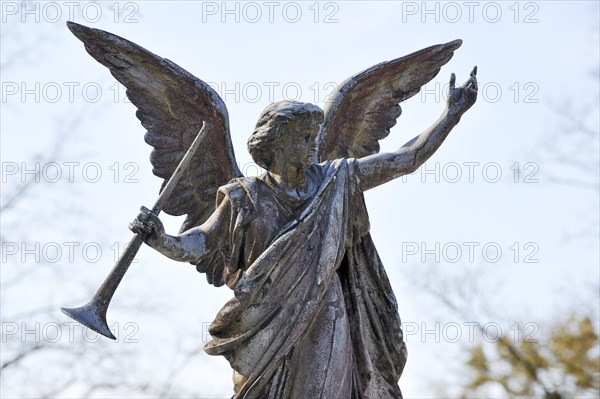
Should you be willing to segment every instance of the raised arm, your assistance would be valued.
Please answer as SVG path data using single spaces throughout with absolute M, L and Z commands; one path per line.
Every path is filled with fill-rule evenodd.
M 164 255 L 176 261 L 197 263 L 201 259 L 215 249 L 219 247 L 220 242 L 226 238 L 228 224 L 230 213 L 230 203 L 224 200 L 204 224 L 200 226 L 192 228 L 178 235 L 172 235 L 166 234 L 162 223 L 156 214 L 152 213 L 149 209 L 142 207 L 139 216 L 128 226 L 132 231 L 137 232 L 143 231 L 148 233 L 145 243 Z
M 477 66 L 471 73 L 468 81 L 461 87 L 455 88 L 455 76 L 452 72 L 450 80 L 449 96 L 446 108 L 440 118 L 428 129 L 408 142 L 396 152 L 375 154 L 359 159 L 358 164 L 361 190 L 365 191 L 385 183 L 406 174 L 413 173 L 438 149 L 455 125 L 459 122 L 462 115 L 475 103 L 477 96 L 477 82 L 476 78 Z

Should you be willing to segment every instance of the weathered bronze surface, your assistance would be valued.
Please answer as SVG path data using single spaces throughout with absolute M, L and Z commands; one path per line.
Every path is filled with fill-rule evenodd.
M 225 356 L 234 370 L 234 398 L 402 398 L 398 382 L 407 358 L 395 297 L 370 235 L 368 216 L 362 192 L 414 171 L 436 151 L 465 112 L 474 104 L 477 96 L 476 67 L 463 87 L 455 87 L 455 76 L 451 74 L 448 103 L 441 117 L 427 130 L 393 153 L 379 153 L 379 141 L 388 135 L 401 111 L 399 103 L 415 95 L 448 62 L 462 42 L 458 40 L 427 48 L 398 59 L 373 66 L 343 82 L 324 111 L 312 104 L 283 101 L 269 105 L 261 115 L 247 145 L 252 157 L 266 172 L 258 177 L 243 177 L 237 167 L 230 138 L 228 112 L 223 101 L 208 85 L 170 61 L 157 56 L 135 44 L 107 32 L 70 23 L 69 28 L 83 42 L 88 53 L 105 66 L 126 87 L 129 99 L 138 109 L 137 116 L 148 131 L 144 140 L 154 148 L 151 157 L 154 174 L 168 182 L 205 120 L 209 126 L 198 151 L 162 208 L 169 215 L 188 215 L 178 235 L 166 234 L 157 213 L 145 208 L 129 227 L 144 238 L 146 243 L 169 258 L 194 264 L 213 286 L 227 285 L 235 294 L 219 312 L 209 330 L 213 339 L 204 347 L 208 354 Z

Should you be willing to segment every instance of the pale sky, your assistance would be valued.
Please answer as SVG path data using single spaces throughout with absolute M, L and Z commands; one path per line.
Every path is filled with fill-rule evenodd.
M 124 92 L 104 67 L 93 60 L 65 26 L 67 20 L 110 31 L 176 63 L 204 81 L 213 84 L 228 106 L 234 150 L 242 171 L 254 175 L 245 143 L 261 110 L 272 101 L 294 99 L 322 105 L 334 85 L 372 65 L 430 46 L 460 38 L 464 44 L 426 89 L 401 106 L 404 112 L 389 137 L 382 142 L 382 151 L 393 151 L 433 123 L 443 111 L 445 87 L 452 72 L 462 84 L 474 65 L 478 65 L 479 98 L 431 160 L 415 175 L 366 193 L 373 237 L 397 296 L 400 315 L 414 333 L 407 337 L 409 357 L 400 385 L 406 397 L 432 397 L 436 394 L 434 381 L 447 381 L 467 343 L 465 323 L 412 285 L 405 274 L 435 270 L 442 276 L 487 270 L 482 289 L 503 319 L 468 320 L 479 323 L 498 322 L 505 329 L 514 323 L 537 323 L 540 335 L 557 310 L 564 310 L 581 300 L 598 302 L 591 289 L 600 282 L 597 225 L 592 234 L 582 233 L 598 216 L 598 192 L 553 184 L 545 176 L 564 170 L 540 158 L 540 148 L 556 135 L 562 123 L 555 110 L 592 103 L 598 95 L 598 6 L 596 2 L 543 1 L 539 2 L 249 2 L 144 1 L 107 3 L 32 2 L 28 12 L 17 1 L 2 3 L 2 118 L 1 122 L 2 194 L 29 178 L 25 169 L 35 168 L 34 155 L 48 150 L 63 128 L 69 136 L 54 166 L 47 166 L 42 178 L 51 188 L 18 206 L 24 214 L 43 215 L 36 224 L 21 225 L 17 236 L 10 236 L 18 215 L 12 213 L 2 220 L 2 237 L 11 242 L 38 242 L 41 248 L 55 242 L 63 252 L 60 261 L 70 278 L 59 283 L 51 268 L 22 284 L 28 292 L 10 293 L 11 304 L 2 304 L 3 315 L 10 306 L 34 307 L 40 302 L 72 307 L 87 299 L 113 265 L 113 244 L 124 244 L 132 235 L 126 228 L 141 205 L 152 206 L 160 185 L 147 159 L 151 148 L 143 142 L 144 130 L 135 117 L 135 108 L 125 100 Z M 109 321 L 135 321 L 140 327 L 136 349 L 154 359 L 175 359 L 182 331 L 187 334 L 185 345 L 196 342 L 232 291 L 211 287 L 190 265 L 173 262 L 144 247 L 115 297 L 109 313 Z M 182 379 L 202 396 L 229 397 L 231 369 L 225 360 L 200 353 Z M 464 337 L 456 344 L 414 331 L 415 326 L 435 329 L 435 323 L 458 322 Z M 126 308 L 131 297 L 159 309 L 140 315 Z M 103 255 L 95 263 L 80 249 L 100 246 Z M 3 247 L 3 263 L 21 263 L 22 248 L 9 257 Z M 175 233 L 181 220 L 164 217 L 168 232 Z M 590 110 L 592 125 L 598 135 L 598 102 Z M 68 260 L 66 242 L 78 242 L 73 261 Z M 169 365 L 162 364 L 145 371 L 164 375 Z M 64 125 L 79 115 L 81 119 L 73 129 Z M 11 270 L 3 268 L 2 279 L 10 277 Z M 598 153 L 591 152 L 591 162 L 597 162 Z M 66 321 L 57 311 L 56 321 Z M 598 185 L 598 172 L 591 178 Z

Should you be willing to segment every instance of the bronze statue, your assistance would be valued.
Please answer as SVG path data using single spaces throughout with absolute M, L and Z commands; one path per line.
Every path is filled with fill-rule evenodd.
M 407 358 L 395 297 L 369 233 L 369 222 L 362 192 L 416 170 L 436 151 L 463 114 L 474 104 L 477 96 L 476 66 L 465 85 L 455 88 L 455 75 L 451 75 L 447 107 L 433 126 L 392 153 L 379 153 L 378 141 L 386 137 L 401 112 L 399 103 L 415 95 L 448 62 L 462 42 L 458 40 L 427 48 L 398 59 L 373 66 L 342 83 L 324 111 L 312 104 L 284 100 L 270 105 L 263 111 L 248 141 L 248 149 L 255 162 L 267 171 L 259 177 L 243 177 L 238 169 L 231 144 L 228 115 L 224 102 L 208 85 L 170 61 L 157 56 L 135 44 L 107 32 L 69 23 L 70 30 L 85 43 L 86 50 L 126 86 L 129 99 L 138 108 L 137 116 L 148 131 L 144 140 L 154 148 L 151 157 L 154 174 L 168 181 L 178 169 L 172 193 L 151 211 L 145 208 L 129 227 L 142 241 L 171 259 L 192 263 L 215 286 L 227 285 L 235 294 L 219 312 L 209 330 L 213 338 L 204 348 L 208 354 L 225 356 L 234 370 L 234 398 L 402 398 L 398 382 Z M 121 276 L 111 284 L 111 295 L 98 293 L 96 304 L 81 308 L 105 324 L 105 310 Z M 157 214 L 161 208 L 170 215 L 188 215 L 178 235 L 167 235 Z M 189 155 L 190 163 L 185 170 L 177 167 L 204 121 L 207 126 L 197 139 L 201 150 Z M 98 331 L 102 329 L 84 318 L 79 318 Z M 64 310 L 73 317 L 76 310 Z

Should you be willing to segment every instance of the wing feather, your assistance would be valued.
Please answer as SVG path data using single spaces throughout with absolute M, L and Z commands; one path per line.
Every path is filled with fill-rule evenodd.
M 378 153 L 380 148 L 379 141 L 388 136 L 401 112 L 400 103 L 417 94 L 421 87 L 437 75 L 441 67 L 451 59 L 454 51 L 463 43 L 460 39 L 449 43 L 433 46 L 394 60 L 378 64 L 350 78 L 341 84 L 325 108 L 325 118 L 319 137 L 319 161 L 348 157 L 359 158 Z
M 224 102 L 210 86 L 169 60 L 158 56 L 131 42 L 111 33 L 69 22 L 68 27 L 84 44 L 87 52 L 95 59 L 110 70 L 115 79 L 126 87 L 126 96 L 138 109 L 136 116 L 147 131 L 143 139 L 154 148 L 150 157 L 154 174 L 164 180 L 161 190 L 174 171 L 200 129 L 203 121 L 208 122 L 212 127 L 201 144 L 202 149 L 197 153 L 164 207 L 165 212 L 175 216 L 188 215 L 182 227 L 182 231 L 203 223 L 215 209 L 215 195 L 218 187 L 241 175 L 236 162 L 230 137 L 228 113 Z

